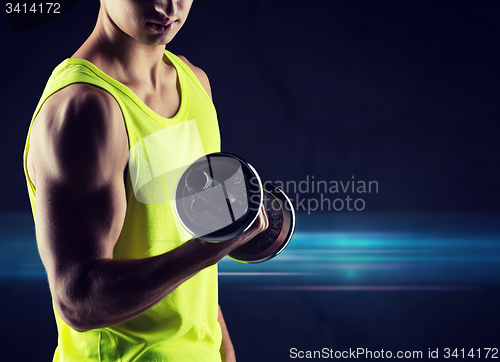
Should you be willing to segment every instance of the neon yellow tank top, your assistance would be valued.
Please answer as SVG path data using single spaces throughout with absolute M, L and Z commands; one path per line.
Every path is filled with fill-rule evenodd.
M 163 61 L 170 60 L 177 70 L 181 93 L 181 105 L 174 118 L 164 118 L 153 111 L 126 86 L 107 75 L 87 60 L 74 58 L 66 59 L 55 68 L 49 79 L 33 116 L 32 123 L 46 99 L 55 92 L 70 84 L 80 82 L 92 84 L 105 90 L 115 98 L 121 109 L 126 125 L 130 149 L 126 183 L 127 197 L 127 210 L 122 231 L 114 249 L 114 258 L 144 258 L 162 254 L 175 248 L 192 237 L 180 226 L 173 207 L 175 185 L 184 168 L 196 159 L 208 153 L 220 151 L 220 137 L 215 108 L 200 82 L 188 66 L 174 54 L 165 51 Z M 205 362 L 220 361 L 221 330 L 218 321 L 217 265 L 205 269 L 184 283 L 162 301 L 142 314 L 126 322 L 110 327 L 81 332 L 76 332 L 63 321 L 54 307 L 59 337 L 53 361 L 124 361 L 140 361 Z M 29 147 L 31 124 L 24 153 L 24 167 L 30 200 L 35 220 L 35 188 L 28 177 L 26 160 Z

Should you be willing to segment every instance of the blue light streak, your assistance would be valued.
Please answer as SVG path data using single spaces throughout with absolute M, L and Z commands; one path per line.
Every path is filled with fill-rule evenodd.
M 277 257 L 263 264 L 245 265 L 225 257 L 219 264 L 219 280 L 222 287 L 268 288 L 298 290 L 359 290 L 417 290 L 422 287 L 430 290 L 452 288 L 467 288 L 500 284 L 500 233 L 483 228 L 476 233 L 471 227 L 467 233 L 450 227 L 425 232 L 413 229 L 393 231 L 347 231 L 335 232 L 325 228 L 297 230 L 288 247 Z M 47 278 L 37 250 L 31 216 L 10 215 L 0 214 L 0 279 Z

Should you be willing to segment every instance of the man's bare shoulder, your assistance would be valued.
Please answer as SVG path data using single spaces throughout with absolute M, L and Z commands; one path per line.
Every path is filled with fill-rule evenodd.
M 112 95 L 100 88 L 91 84 L 83 83 L 73 83 L 61 89 L 48 97 L 43 106 L 48 105 L 48 110 L 54 111 L 54 107 L 60 109 L 61 105 L 70 106 L 76 106 L 80 104 L 82 106 L 98 106 L 104 109 L 109 109 L 111 112 L 114 108 L 119 107 Z
M 81 83 L 75 83 L 64 88 L 53 94 L 47 99 L 36 118 L 32 128 L 28 164 L 37 176 L 42 174 L 46 177 L 59 179 L 66 176 L 72 179 L 88 180 L 86 173 L 90 172 L 104 176 L 102 167 L 111 166 L 113 162 L 123 164 L 128 154 L 128 142 L 122 115 L 116 100 L 107 92 L 93 85 Z
M 207 74 L 200 68 L 194 65 L 186 59 L 187 58 L 181 55 L 178 55 L 179 58 L 186 63 L 193 72 L 197 77 L 200 82 L 205 89 L 211 99 L 212 97 L 210 83 Z
M 63 88 L 48 97 L 41 108 L 34 124 L 38 127 L 53 125 L 55 121 L 59 127 L 66 123 L 76 124 L 73 122 L 68 122 L 74 119 L 80 119 L 92 113 L 99 113 L 103 115 L 110 115 L 119 111 L 119 107 L 115 99 L 109 93 L 98 87 L 84 83 L 74 83 Z M 85 123 L 91 123 L 94 121 L 97 123 L 103 123 L 96 117 L 88 117 Z M 105 117 L 103 118 L 111 121 L 114 118 Z

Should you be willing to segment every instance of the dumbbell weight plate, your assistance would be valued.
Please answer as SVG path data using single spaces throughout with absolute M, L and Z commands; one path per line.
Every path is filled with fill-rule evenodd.
M 257 218 L 260 205 L 263 198 L 263 190 L 260 178 L 254 168 L 242 159 L 229 153 L 213 153 L 202 157 L 191 164 L 183 173 L 178 182 L 175 195 L 175 207 L 178 218 L 185 229 L 193 236 L 209 242 L 221 242 L 229 240 L 241 234 L 249 228 L 253 221 Z
M 295 215 L 293 207 L 290 200 L 282 190 L 275 185 L 269 182 L 264 182 L 264 193 L 263 204 L 269 219 L 269 228 L 243 245 L 232 251 L 228 256 L 237 261 L 251 264 L 263 262 L 271 259 L 278 255 L 287 245 L 293 235 L 295 227 Z

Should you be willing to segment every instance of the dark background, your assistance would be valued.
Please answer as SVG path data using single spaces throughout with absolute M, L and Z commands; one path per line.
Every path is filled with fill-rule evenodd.
M 260 267 L 221 262 L 220 271 L 308 272 L 334 270 L 320 279 L 304 275 L 294 278 L 221 276 L 220 301 L 240 361 L 287 361 L 289 348 L 346 350 L 359 347 L 375 350 L 427 350 L 431 348 L 499 348 L 500 244 L 498 169 L 500 154 L 497 140 L 499 115 L 500 10 L 499 6 L 469 6 L 473 1 L 424 1 L 425 6 L 395 6 L 393 1 L 315 1 L 195 1 L 186 25 L 166 49 L 183 55 L 209 75 L 220 124 L 223 150 L 241 155 L 251 162 L 265 180 L 298 182 L 313 177 L 323 181 L 377 180 L 380 192 L 361 195 L 366 202 L 365 212 L 297 213 L 297 234 L 283 254 Z M 81 0 L 71 11 L 48 23 L 13 33 L 4 13 L 0 13 L 1 73 L 0 101 L 2 120 L 0 150 L 2 164 L 0 182 L 0 345 L 2 356 L 11 361 L 50 361 L 57 339 L 49 291 L 37 252 L 22 165 L 22 153 L 29 123 L 48 77 L 55 66 L 75 52 L 93 30 L 99 5 L 96 0 Z M 319 257 L 302 260 L 312 249 Z M 326 261 L 319 256 L 328 254 L 340 257 Z

